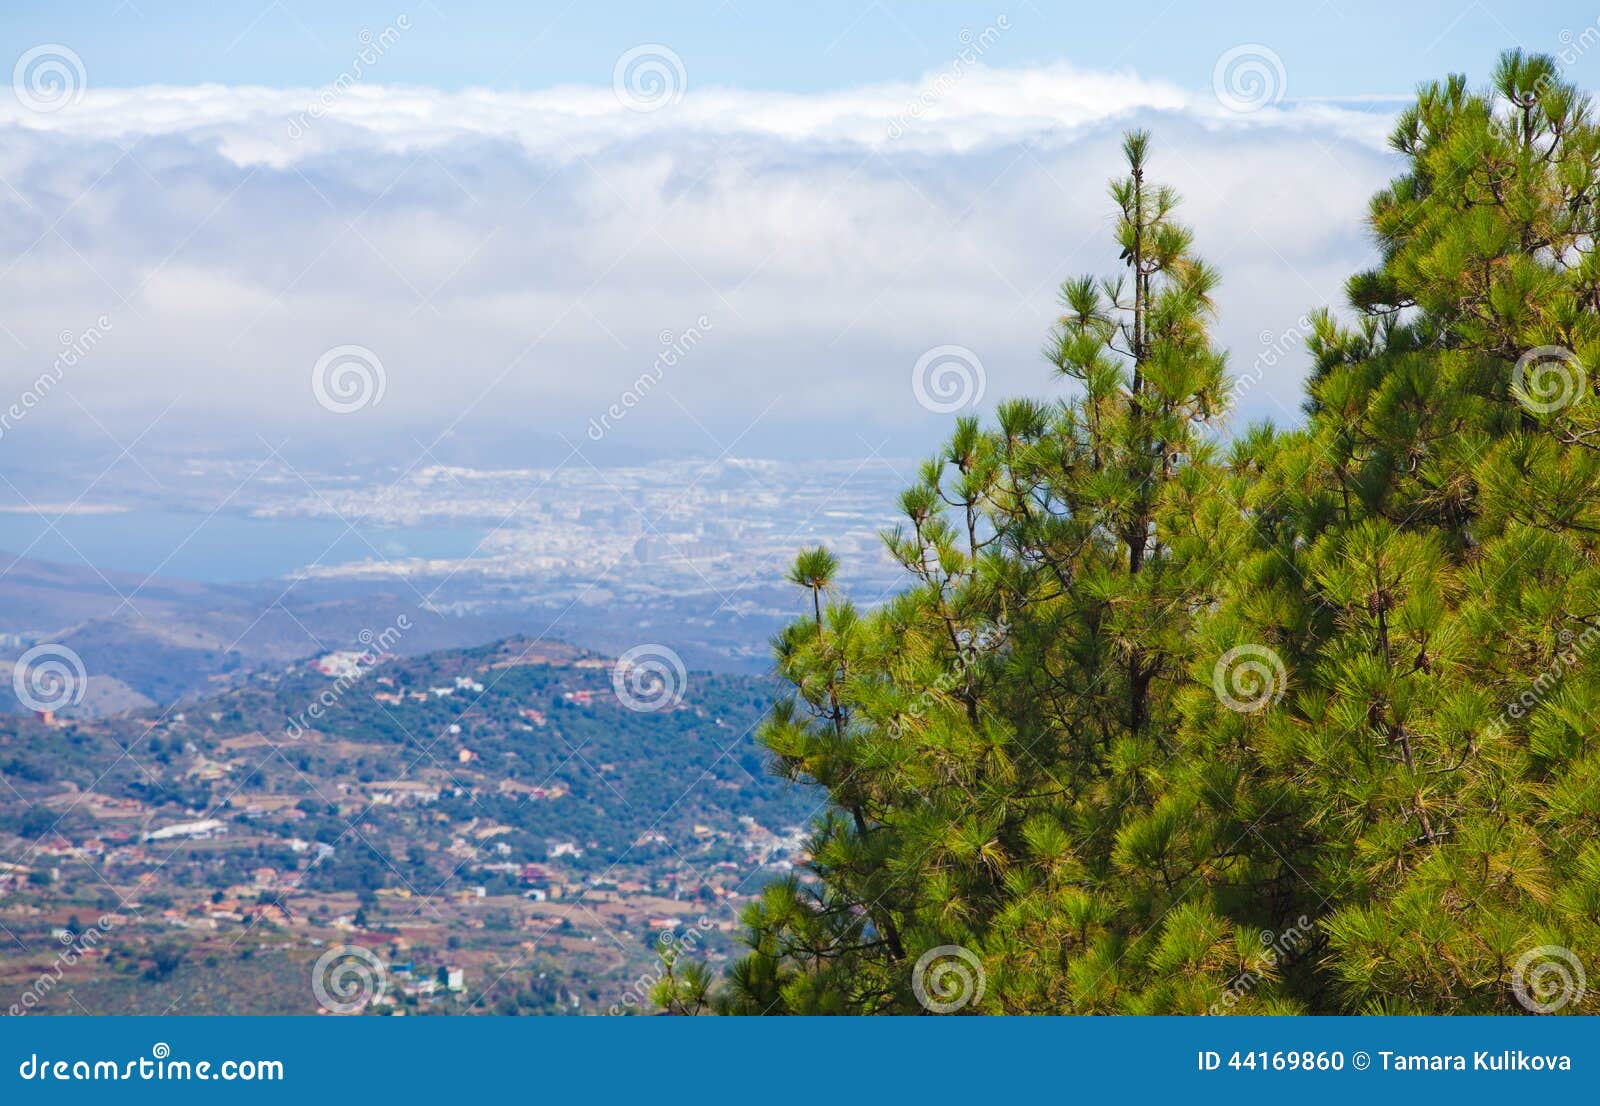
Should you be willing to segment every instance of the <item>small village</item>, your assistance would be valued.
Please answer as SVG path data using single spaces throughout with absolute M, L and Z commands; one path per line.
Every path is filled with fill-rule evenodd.
M 106 940 L 87 950 L 63 982 L 105 975 L 107 961 L 179 979 L 196 964 L 227 965 L 243 955 L 284 961 L 285 995 L 309 1002 L 303 971 L 327 949 L 368 949 L 386 984 L 365 1012 L 471 1012 L 493 1004 L 506 979 L 538 981 L 540 999 L 577 1013 L 605 1007 L 655 962 L 660 941 L 693 929 L 713 960 L 733 954 L 740 908 L 770 880 L 791 874 L 806 855 L 802 810 L 751 795 L 779 793 L 719 750 L 741 734 L 721 713 L 722 687 L 695 689 L 656 714 L 619 706 L 609 661 L 562 648 L 503 643 L 488 654 L 454 653 L 412 661 L 374 652 L 331 652 L 215 701 L 149 718 L 85 721 L 40 717 L 21 723 L 17 741 L 55 741 L 70 769 L 74 752 L 127 743 L 118 774 L 64 771 L 29 782 L 27 817 L 0 836 L 0 924 L 16 935 L 79 934 L 86 919 L 105 919 Z M 640 789 L 620 752 L 641 745 L 663 752 L 641 763 L 673 782 L 649 809 L 625 796 Z M 60 945 L 22 937 L 28 955 L 6 960 L 5 972 L 28 979 Z M 663 725 L 690 741 L 656 739 Z

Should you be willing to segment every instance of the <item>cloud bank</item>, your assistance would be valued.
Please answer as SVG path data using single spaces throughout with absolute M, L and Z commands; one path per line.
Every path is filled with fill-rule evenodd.
M 92 425 L 126 441 L 161 416 L 156 435 L 349 440 L 519 434 L 644 454 L 688 449 L 741 454 L 919 453 L 949 420 L 919 404 L 910 373 L 924 352 L 942 345 L 966 348 L 983 366 L 985 407 L 1007 394 L 1057 391 L 1038 355 L 1062 278 L 1112 266 L 1106 181 L 1119 170 L 1119 133 L 1135 124 L 1155 131 L 1154 174 L 1179 188 L 1201 249 L 1223 272 L 1220 333 L 1238 372 L 1261 372 L 1241 415 L 1292 419 L 1303 369 L 1296 322 L 1310 307 L 1339 302 L 1343 279 L 1370 258 L 1361 223 L 1367 197 L 1392 174 L 1386 104 L 1239 103 L 1134 76 L 1059 67 L 1007 70 L 957 63 L 920 81 L 809 95 L 695 88 L 664 58 L 640 85 L 517 93 L 443 92 L 343 80 L 317 90 L 210 86 L 83 90 L 58 110 L 34 111 L 15 96 L 0 105 L 1 286 L 7 303 L 0 353 L 10 395 L 32 386 L 89 327 L 104 332 L 26 416 L 32 432 Z M 312 372 L 338 346 L 370 351 L 346 384 L 381 379 L 366 403 L 331 403 Z

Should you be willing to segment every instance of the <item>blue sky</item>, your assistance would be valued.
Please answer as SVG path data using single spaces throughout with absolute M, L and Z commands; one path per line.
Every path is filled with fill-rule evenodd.
M 270 0 L 164 3 L 159 0 L 90 0 L 80 3 L 12 2 L 0 14 L 0 32 L 8 43 L 62 42 L 76 50 L 99 85 L 227 83 L 280 87 L 319 84 L 346 61 L 356 32 L 384 27 L 403 11 L 426 36 L 426 47 L 393 59 L 386 79 L 441 88 L 528 89 L 603 82 L 619 52 L 641 41 L 664 42 L 682 56 L 696 84 L 807 92 L 894 79 L 909 80 L 944 61 L 959 30 L 984 26 L 1003 12 L 1025 33 L 1010 37 L 994 54 L 993 64 L 1022 66 L 1063 60 L 1089 68 L 1134 67 L 1141 75 L 1195 88 L 1206 84 L 1215 55 L 1240 41 L 1260 41 L 1279 53 L 1292 76 L 1291 96 L 1335 97 L 1408 91 L 1424 72 L 1463 71 L 1482 76 L 1495 52 L 1509 45 L 1554 52 L 1561 30 L 1580 32 L 1600 14 L 1567 2 L 1376 3 L 1353 0 L 1232 3 L 912 3 L 902 0 L 824 0 L 793 6 L 742 0 L 708 0 L 696 3 L 515 3 L 508 0 L 400 0 L 352 3 Z M 1598 58 L 1584 62 L 1586 73 L 1597 73 Z
M 634 458 L 672 452 L 917 456 L 943 437 L 952 415 L 917 376 L 933 351 L 955 349 L 980 381 L 967 406 L 982 413 L 1006 395 L 1060 392 L 1038 357 L 1062 279 L 1114 268 L 1105 182 L 1119 171 L 1118 136 L 1134 125 L 1154 130 L 1156 175 L 1179 188 L 1201 252 L 1222 272 L 1217 333 L 1236 375 L 1252 378 L 1237 420 L 1298 419 L 1306 311 L 1343 306 L 1343 282 L 1372 259 L 1362 222 L 1368 197 L 1399 168 L 1385 140 L 1400 98 L 1422 80 L 1462 70 L 1479 83 L 1509 45 L 1559 54 L 1566 78 L 1600 84 L 1600 24 L 1569 4 L 1149 4 L 1141 7 L 812 2 L 799 14 L 751 0 L 694 4 L 327 3 L 94 0 L 80 4 L 8 4 L 0 16 L 14 78 L 0 108 L 0 377 L 15 396 L 71 354 L 49 398 L 0 435 L 37 449 L 88 435 L 117 448 L 131 439 L 244 453 L 267 439 L 466 448 L 493 461 L 495 441 Z M 335 410 L 317 376 L 332 351 L 355 348 L 382 380 L 358 411 Z M 628 87 L 622 62 L 638 55 L 665 95 Z M 661 371 L 660 356 L 693 331 L 693 350 Z M 595 438 L 596 419 L 620 403 L 627 413 Z M 375 35 L 385 47 L 358 64 L 358 48 Z

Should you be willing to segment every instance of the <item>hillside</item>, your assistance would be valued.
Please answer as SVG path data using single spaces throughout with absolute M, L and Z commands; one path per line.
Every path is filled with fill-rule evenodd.
M 420 941 L 468 964 L 529 942 L 518 954 L 562 975 L 581 1004 L 606 998 L 598 982 L 649 965 L 655 931 L 692 907 L 725 948 L 738 907 L 773 874 L 789 870 L 809 808 L 801 795 L 768 775 L 749 731 L 767 708 L 771 685 L 750 677 L 690 673 L 659 710 L 630 710 L 613 685 L 613 661 L 562 644 L 515 638 L 482 647 L 414 656 L 334 654 L 266 674 L 191 706 L 48 726 L 29 718 L 0 720 L 0 786 L 19 800 L 0 809 L 3 858 L 17 867 L 1 877 L 0 918 L 28 944 L 73 915 L 120 914 L 124 970 L 155 968 L 163 942 L 228 963 L 270 929 L 261 965 L 308 964 L 315 940 Z M 124 1004 L 104 970 L 82 980 L 107 1010 Z

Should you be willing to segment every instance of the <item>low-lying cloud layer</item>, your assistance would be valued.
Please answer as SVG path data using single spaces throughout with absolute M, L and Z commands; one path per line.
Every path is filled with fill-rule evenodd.
M 910 377 L 919 357 L 937 345 L 969 349 L 983 365 L 985 408 L 1006 394 L 1056 391 L 1038 354 L 1063 277 L 1113 265 L 1106 180 L 1119 171 L 1119 132 L 1137 124 L 1156 132 L 1154 174 L 1181 190 L 1202 251 L 1223 271 L 1221 336 L 1239 373 L 1266 372 L 1244 401 L 1243 415 L 1291 419 L 1303 367 L 1296 322 L 1308 308 L 1339 301 L 1343 279 L 1370 256 L 1361 225 L 1367 196 L 1390 175 L 1387 105 L 1267 104 L 1258 110 L 1122 73 L 956 66 L 923 82 L 811 95 L 696 89 L 666 63 L 659 85 L 530 93 L 440 92 L 345 81 L 321 89 L 199 88 L 88 89 L 56 111 L 36 112 L 12 97 L 0 109 L 1 288 L 7 403 L 34 385 L 89 328 L 101 332 L 23 417 L 37 428 L 103 426 L 124 441 L 162 415 L 155 434 L 350 440 L 512 431 L 638 454 L 684 449 L 756 454 L 925 450 L 948 419 L 919 404 Z M 360 347 L 343 405 L 313 387 L 313 368 L 335 347 Z

